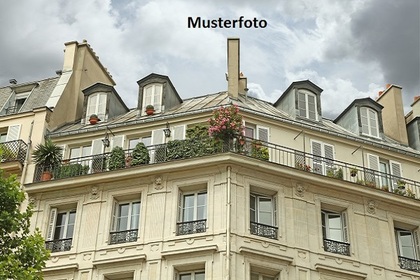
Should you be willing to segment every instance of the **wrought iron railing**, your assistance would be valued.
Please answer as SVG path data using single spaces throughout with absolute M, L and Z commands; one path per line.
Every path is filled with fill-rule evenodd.
M 177 235 L 184 235 L 198 233 L 206 232 L 206 219 L 202 219 L 202 220 L 191 221 L 185 222 L 178 222 L 177 225 Z
M 324 250 L 328 252 L 339 254 L 343 255 L 350 256 L 350 245 L 349 243 L 341 242 L 333 240 L 328 239 L 324 239 Z
M 122 243 L 133 242 L 137 241 L 138 231 L 138 229 L 131 229 L 133 230 L 128 230 L 115 232 L 111 232 L 110 235 L 110 239 L 109 244 L 117 244 Z
M 28 147 L 28 146 L 24 141 L 19 139 L 20 140 L 16 140 L 0 143 L 0 158 L 1 162 L 19 161 L 19 162 L 23 164 L 24 163 Z
M 420 198 L 420 182 L 345 162 L 318 156 L 275 144 L 256 140 L 245 137 L 243 141 L 233 139 L 217 142 L 199 139 L 174 140 L 165 144 L 149 146 L 147 161 L 138 162 L 132 159 L 132 150 L 125 150 L 126 159 L 121 162 L 110 164 L 110 153 L 106 153 L 68 160 L 50 168 L 53 174 L 53 179 L 58 179 L 76 176 L 110 171 L 115 169 L 133 167 L 135 162 L 139 165 L 151 164 L 205 156 L 222 153 L 231 152 L 273 163 L 332 178 L 356 183 L 368 187 L 380 189 L 409 197 Z M 45 168 L 37 167 L 33 181 L 40 181 L 42 172 Z
M 420 273 L 420 260 L 416 260 L 400 256 L 398 257 L 400 269 L 401 268 L 406 270 L 413 271 L 419 273 Z
M 60 239 L 48 241 L 45 242 L 46 249 L 51 251 L 52 252 L 59 252 L 68 251 L 71 249 L 72 243 L 72 238 L 69 238 L 65 239 Z
M 252 222 L 250 224 L 250 232 L 251 234 L 260 236 L 273 239 L 277 239 L 277 237 L 278 227 L 268 225 Z

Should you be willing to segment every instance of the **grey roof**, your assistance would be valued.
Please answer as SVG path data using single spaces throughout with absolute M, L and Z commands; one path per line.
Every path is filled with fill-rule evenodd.
M 248 112 L 278 121 L 292 124 L 305 129 L 315 130 L 353 140 L 359 142 L 361 146 L 365 143 L 371 145 L 402 153 L 406 153 L 416 157 L 420 157 L 420 152 L 406 146 L 401 145 L 395 141 L 387 137 L 383 139 L 371 139 L 363 137 L 353 133 L 338 125 L 331 120 L 323 118 L 321 122 L 306 121 L 302 119 L 295 119 L 274 107 L 272 103 L 261 100 L 251 97 L 246 97 L 240 94 L 237 100 L 229 98 L 227 92 L 221 92 L 203 96 L 186 99 L 181 104 L 162 113 L 151 116 L 140 116 L 139 109 L 131 109 L 128 113 L 121 115 L 106 122 L 93 126 L 89 124 L 82 124 L 80 120 L 73 124 L 67 125 L 49 133 L 51 137 L 57 137 L 72 134 L 102 130 L 109 128 L 119 127 L 132 124 L 146 123 L 178 117 L 203 112 L 211 112 L 215 109 L 223 105 L 234 104 L 238 105 L 242 111 Z
M 45 106 L 59 79 L 59 77 L 51 77 L 43 80 L 25 83 L 13 85 L 8 86 L 0 88 L 0 108 L 7 107 L 8 105 L 8 101 L 15 89 L 22 87 L 33 85 L 34 86 L 32 91 L 26 100 L 19 112 L 26 112 L 31 111 L 35 108 Z

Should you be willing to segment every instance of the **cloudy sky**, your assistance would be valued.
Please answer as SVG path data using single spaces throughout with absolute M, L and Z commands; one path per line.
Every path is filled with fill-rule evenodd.
M 21 82 L 37 80 L 53 76 L 62 67 L 64 42 L 87 40 L 112 75 L 117 84 L 116 89 L 130 108 L 137 106 L 137 80 L 153 72 L 169 76 L 183 99 L 226 90 L 226 38 L 238 36 L 241 40 L 241 71 L 247 76 L 250 94 L 274 103 L 291 82 L 308 79 L 324 89 L 322 96 L 323 115 L 334 119 L 354 98 L 373 97 L 389 83 L 402 86 L 406 113 L 415 95 L 420 95 L 420 0 L 292 0 L 191 1 L 185 0 L 28 0 L 24 1 L 0 1 L 0 30 L 2 37 L 0 48 L 0 86 L 6 86 L 11 77 Z M 267 28 L 205 29 L 191 29 L 186 24 L 189 16 L 205 19 L 237 19 L 241 16 L 267 20 Z

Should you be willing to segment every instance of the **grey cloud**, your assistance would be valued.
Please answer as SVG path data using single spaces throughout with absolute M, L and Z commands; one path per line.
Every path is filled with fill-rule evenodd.
M 356 15 L 352 22 L 352 33 L 357 42 L 360 47 L 359 52 L 359 58 L 363 60 L 377 61 L 380 65 L 387 83 L 392 83 L 397 84 L 403 87 L 405 99 L 405 104 L 410 104 L 413 99 L 413 95 L 420 94 L 420 2 L 416 0 L 392 1 L 394 0 L 374 0 Z

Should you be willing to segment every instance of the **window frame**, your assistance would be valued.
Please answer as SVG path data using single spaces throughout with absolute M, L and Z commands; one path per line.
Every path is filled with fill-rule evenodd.
M 108 94 L 105 92 L 97 92 L 88 96 L 87 100 L 86 109 L 86 118 L 85 123 L 89 125 L 89 121 L 90 115 L 95 114 L 103 121 L 107 121 L 107 112 Z M 94 97 L 97 97 L 95 104 L 91 104 Z M 101 107 L 100 109 L 101 102 L 103 102 L 103 110 Z M 101 100 L 101 98 L 104 98 L 104 100 Z M 101 111 L 98 110 L 102 109 Z
M 143 108 L 142 112 L 142 116 L 147 115 L 145 111 L 147 105 L 153 105 L 154 107 L 155 113 L 159 113 L 163 111 L 163 89 L 164 85 L 160 83 L 153 83 L 151 84 L 146 85 L 143 87 L 142 104 L 142 108 Z M 148 89 L 152 88 L 150 99 L 150 103 L 146 103 L 149 102 L 149 97 L 146 96 L 147 92 Z M 156 92 L 156 87 L 160 87 L 160 92 Z M 156 102 L 157 98 L 158 100 L 157 104 Z
M 76 206 L 62 206 L 58 207 L 54 206 L 49 208 L 49 214 L 47 218 L 47 223 L 45 243 L 47 248 L 53 252 L 51 253 L 62 252 L 66 252 L 72 250 L 74 243 L 74 236 L 78 228 L 77 222 L 78 218 L 77 204 Z M 57 225 L 58 215 L 65 213 L 66 215 L 64 227 L 64 238 L 55 238 L 57 233 L 57 229 L 62 227 Z M 73 227 L 72 234 L 70 237 L 68 233 L 69 228 L 70 214 L 74 213 L 74 221 L 72 225 Z
M 361 134 L 364 135 L 376 138 L 380 138 L 379 123 L 379 116 L 378 112 L 370 107 L 366 106 L 362 106 L 359 108 L 360 112 L 360 121 L 361 125 L 360 130 Z M 374 113 L 374 124 L 376 127 L 375 131 L 376 135 L 374 135 L 373 131 L 375 127 L 373 126 L 372 125 L 372 121 L 370 113 Z M 367 132 L 364 131 L 364 127 L 366 127 L 367 131 Z M 364 118 L 366 118 L 366 123 L 364 123 Z M 362 116 L 364 115 L 365 110 L 366 112 L 366 116 Z
M 297 101 L 296 103 L 297 105 L 298 116 L 309 120 L 317 121 L 319 120 L 318 111 L 318 96 L 314 93 L 307 90 L 298 90 L 296 95 Z M 314 98 L 314 118 L 311 117 L 310 114 L 309 102 L 308 97 L 310 96 Z M 304 97 L 304 108 L 302 108 L 303 106 L 302 101 L 300 98 L 301 95 L 305 96 Z M 300 111 L 304 110 L 304 115 L 300 114 L 303 113 Z
M 196 280 L 196 274 L 203 274 L 205 280 L 205 271 L 204 269 L 202 270 L 187 271 L 177 272 L 177 276 L 176 279 L 178 280 L 182 280 L 181 276 L 190 275 L 190 280 Z
M 273 227 L 277 227 L 277 200 L 275 196 L 276 195 L 271 196 L 254 192 L 250 192 L 250 203 L 249 207 L 250 213 L 250 222 L 253 222 Z M 263 223 L 260 222 L 260 214 L 259 203 L 259 199 L 270 199 L 271 201 L 271 224 L 267 224 Z M 254 212 L 255 211 L 254 221 L 252 221 L 251 217 L 251 213 L 252 209 L 251 204 L 252 197 L 256 198 L 255 199 L 255 207 Z
M 181 191 L 179 195 L 180 195 L 179 204 L 178 222 L 182 223 L 183 222 L 192 222 L 202 220 L 207 220 L 208 200 L 208 193 L 206 189 L 203 189 L 195 191 L 183 192 Z M 186 221 L 184 217 L 184 213 L 185 207 L 184 206 L 185 200 L 183 199 L 187 196 L 190 196 L 194 194 L 193 218 L 194 216 L 193 220 Z M 206 194 L 205 199 L 206 205 L 205 203 L 204 218 L 202 219 L 198 219 L 198 197 L 201 194 Z
M 418 231 L 416 230 L 409 230 L 396 227 L 397 228 L 394 228 L 396 243 L 397 249 L 397 253 L 398 257 L 402 257 L 420 261 L 420 255 L 419 248 L 420 244 L 418 244 Z M 400 233 L 409 233 L 411 236 L 411 249 L 413 250 L 413 254 L 414 258 L 412 257 L 404 256 L 403 254 L 402 245 L 400 240 L 401 238 Z

